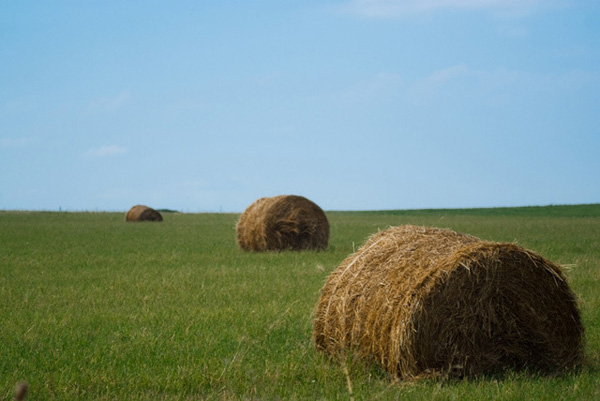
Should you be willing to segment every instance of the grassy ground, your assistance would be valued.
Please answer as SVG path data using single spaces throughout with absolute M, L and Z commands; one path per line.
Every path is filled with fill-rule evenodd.
M 126 399 L 168 400 L 275 399 L 350 399 L 349 384 L 355 399 L 405 399 L 409 400 L 518 399 L 600 399 L 600 290 L 600 205 L 529 208 L 371 212 L 328 212 L 332 232 L 329 249 L 323 252 L 244 253 L 235 246 L 235 214 L 164 214 L 164 223 L 124 223 L 124 213 L 54 213 L 0 212 L 0 399 L 11 399 L 16 382 L 28 381 L 31 400 Z M 586 332 L 588 360 L 582 370 L 558 377 L 539 377 L 523 373 L 453 382 L 433 381 L 394 384 L 380 369 L 352 360 L 345 366 L 334 365 L 315 351 L 311 342 L 312 312 L 327 275 L 370 234 L 389 225 L 416 224 L 450 228 L 489 240 L 515 242 L 569 268 L 566 272 L 574 292 L 579 295 Z

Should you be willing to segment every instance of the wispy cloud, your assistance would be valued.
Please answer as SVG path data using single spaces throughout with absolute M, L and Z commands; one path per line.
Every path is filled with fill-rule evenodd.
M 500 27 L 499 28 L 499 32 L 505 36 L 516 38 L 524 37 L 528 36 L 528 29 L 522 26 L 510 25 L 505 25 Z
M 278 71 L 259 76 L 255 78 L 256 82 L 261 85 L 265 85 L 276 82 L 281 79 L 284 75 L 282 72 Z
M 531 95 L 559 97 L 577 93 L 581 91 L 592 91 L 600 85 L 600 75 L 597 71 L 571 70 L 560 74 L 550 73 L 534 73 L 503 68 L 499 68 L 491 70 L 477 70 L 470 68 L 465 64 L 459 64 L 441 70 L 435 71 L 420 79 L 409 84 L 403 95 L 406 102 L 417 105 L 422 105 L 446 99 L 448 95 L 457 96 L 467 93 L 473 94 L 487 101 L 504 102 L 509 102 L 513 99 Z
M 110 113 L 115 111 L 119 109 L 123 106 L 130 100 L 131 96 L 131 92 L 127 90 L 119 93 L 113 96 L 105 97 L 100 97 L 92 100 L 88 105 L 88 112 L 93 114 L 102 113 Z
M 342 11 L 358 15 L 369 18 L 392 18 L 437 12 L 447 10 L 490 10 L 506 16 L 511 16 L 527 14 L 543 8 L 554 7 L 563 3 L 563 0 L 448 0 L 352 0 L 341 6 Z
M 127 153 L 127 149 L 123 147 L 114 145 L 104 146 L 90 149 L 83 154 L 84 157 L 91 158 L 99 158 L 113 156 Z
M 34 100 L 29 98 L 17 98 L 4 103 L 0 103 L 0 114 L 5 114 L 12 115 L 19 114 L 32 113 L 36 110 L 37 106 Z
M 412 85 L 406 92 L 406 99 L 413 103 L 421 103 L 430 98 L 443 87 L 449 84 L 449 83 L 472 73 L 465 64 L 459 64 L 432 73 Z
M 4 138 L 0 138 L 0 148 L 22 148 L 26 147 L 30 145 L 34 142 L 31 138 L 22 137 L 18 138 L 12 138 L 6 137 Z
M 399 89 L 403 82 L 401 76 L 395 73 L 384 72 L 380 72 L 363 81 L 358 83 L 351 88 L 344 94 L 344 98 L 353 102 L 360 101 L 366 101 L 371 102 L 379 100 L 387 100 L 397 94 Z

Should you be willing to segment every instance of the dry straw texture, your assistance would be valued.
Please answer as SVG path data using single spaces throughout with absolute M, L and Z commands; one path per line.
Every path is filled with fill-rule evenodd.
M 241 249 L 249 251 L 296 250 L 322 250 L 328 247 L 329 233 L 329 225 L 326 215 L 320 207 L 311 201 L 303 197 L 294 195 L 282 195 L 274 197 L 261 198 L 252 203 L 241 215 L 236 226 L 237 242 Z
M 412 226 L 400 226 L 376 233 L 355 253 L 346 258 L 327 280 L 315 311 L 313 338 L 318 349 L 335 358 L 346 358 L 349 351 L 380 363 L 392 376 L 406 379 L 437 376 L 460 377 L 499 373 L 507 369 L 528 369 L 550 373 L 560 372 L 577 366 L 583 359 L 583 329 L 576 301 L 559 267 L 536 254 L 513 244 L 488 242 L 449 230 Z
M 135 205 L 126 213 L 125 220 L 128 222 L 151 221 L 155 222 L 159 222 L 163 221 L 162 215 L 157 211 L 149 207 L 142 205 Z

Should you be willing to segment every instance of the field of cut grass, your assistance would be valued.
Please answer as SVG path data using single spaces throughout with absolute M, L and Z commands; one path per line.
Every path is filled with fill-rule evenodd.
M 235 244 L 236 214 L 163 214 L 163 223 L 124 223 L 124 213 L 0 212 L 0 399 L 11 399 L 16 384 L 24 380 L 30 385 L 30 400 L 228 400 L 232 399 L 341 400 L 353 399 L 394 400 L 481 400 L 560 400 L 600 399 L 600 205 L 492 209 L 350 212 L 327 212 L 331 227 L 330 247 L 324 252 L 243 253 Z M 384 371 L 353 359 L 343 367 L 315 352 L 311 339 L 312 313 L 326 276 L 371 234 L 392 225 L 415 224 L 449 228 L 488 240 L 514 242 L 564 266 L 572 289 L 579 296 L 586 333 L 586 364 L 579 370 L 557 378 L 521 373 L 459 381 L 392 382 Z

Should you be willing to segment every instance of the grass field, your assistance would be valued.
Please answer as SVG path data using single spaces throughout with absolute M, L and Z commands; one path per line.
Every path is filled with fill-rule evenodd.
M 125 223 L 123 213 L 0 212 L 0 399 L 11 399 L 16 384 L 23 380 L 30 384 L 30 400 L 111 400 L 350 399 L 349 384 L 354 399 L 452 400 L 479 399 L 520 400 L 600 400 L 600 205 L 583 205 L 492 209 L 397 211 L 327 213 L 331 226 L 330 248 L 322 252 L 244 253 L 235 244 L 235 214 L 163 214 L 163 223 Z M 374 231 L 399 224 L 415 224 L 449 228 L 488 240 L 514 242 L 568 268 L 566 272 L 573 291 L 579 296 L 586 333 L 587 362 L 580 370 L 559 377 L 542 377 L 522 372 L 470 380 L 393 383 L 382 370 L 353 359 L 343 366 L 332 363 L 315 351 L 311 341 L 312 312 L 327 275 Z

